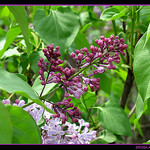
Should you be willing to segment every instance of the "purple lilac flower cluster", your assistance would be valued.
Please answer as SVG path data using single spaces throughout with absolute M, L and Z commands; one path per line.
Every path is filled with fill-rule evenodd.
M 37 123 L 41 119 L 39 118 L 44 117 L 45 121 L 45 123 L 42 127 L 41 125 L 41 133 L 43 144 L 90 144 L 90 142 L 97 139 L 96 136 L 96 131 L 89 130 L 89 123 L 86 122 L 82 119 L 78 119 L 79 126 L 74 123 L 67 122 L 63 123 L 63 120 L 59 118 L 52 117 L 52 115 L 41 106 L 34 103 L 34 104 L 28 106 L 24 108 L 23 109 L 29 113 Z M 13 106 L 17 106 L 21 107 L 25 105 L 25 101 L 23 100 L 19 100 L 17 99 L 13 105 Z M 49 109 L 53 109 L 53 105 L 47 102 L 44 102 L 44 103 Z M 6 99 L 8 100 L 2 100 L 3 104 L 10 104 L 10 100 Z
M 92 66 L 96 68 L 93 73 L 92 75 L 99 73 L 103 73 L 105 71 L 104 68 L 105 67 L 107 67 L 107 69 L 113 69 L 117 68 L 113 65 L 113 62 L 120 63 L 120 60 L 119 53 L 123 54 L 121 55 L 125 55 L 125 54 L 124 50 L 128 47 L 125 43 L 124 45 L 124 39 L 122 38 L 120 38 L 120 41 L 118 36 L 111 35 L 110 38 L 106 38 L 103 36 L 100 37 L 100 39 L 96 39 L 95 42 L 99 47 L 91 45 L 90 47 L 91 53 L 86 47 L 80 50 L 75 50 L 75 53 L 71 53 L 71 56 L 76 60 L 76 64 L 78 68 L 83 68 L 91 64 Z M 97 65 L 93 65 L 94 63 Z M 97 60 L 96 62 L 94 61 Z
M 99 47 L 91 45 L 89 51 L 86 47 L 84 48 L 79 50 L 75 50 L 75 53 L 71 53 L 71 57 L 75 59 L 78 72 L 75 72 L 75 69 L 71 67 L 71 68 L 66 67 L 64 68 L 59 65 L 63 63 L 63 61 L 59 58 L 61 55 L 59 51 L 59 46 L 56 46 L 55 50 L 54 48 L 54 44 L 48 45 L 47 48 L 44 48 L 43 51 L 44 54 L 47 59 L 47 62 L 44 62 L 43 58 L 40 58 L 38 62 L 38 67 L 40 67 L 39 74 L 40 75 L 39 79 L 42 80 L 40 84 L 44 85 L 52 83 L 60 83 L 62 88 L 65 92 L 64 97 L 69 99 L 65 99 L 61 102 L 59 102 L 53 105 L 53 109 L 56 113 L 56 115 L 53 115 L 54 118 L 59 117 L 63 120 L 63 124 L 64 123 L 68 120 L 67 113 L 70 118 L 71 118 L 73 122 L 77 122 L 80 117 L 81 112 L 75 107 L 74 107 L 72 103 L 70 103 L 71 99 L 72 98 L 68 98 L 70 94 L 71 95 L 78 99 L 86 92 L 89 90 L 88 85 L 93 93 L 96 89 L 99 89 L 100 83 L 99 85 L 100 79 L 101 78 L 94 78 L 91 76 L 101 73 L 105 72 L 105 68 L 109 69 L 114 69 L 116 68 L 113 62 L 120 63 L 120 59 L 119 54 L 125 55 L 125 54 L 124 50 L 128 47 L 124 43 L 124 39 L 120 37 L 120 41 L 118 36 L 111 35 L 110 38 L 106 38 L 103 36 L 100 37 L 100 39 L 96 39 L 95 42 Z M 85 76 L 81 73 L 84 68 L 88 67 L 89 66 L 93 66 L 94 70 L 91 74 Z M 47 79 L 46 77 L 45 79 L 44 72 L 48 72 Z M 69 109 L 72 108 L 73 106 L 73 109 Z
M 56 111 L 56 115 L 53 115 L 54 118 L 59 117 L 62 119 L 62 123 L 66 123 L 64 122 L 68 121 L 68 117 L 66 116 L 66 112 L 72 120 L 72 122 L 78 122 L 78 119 L 81 119 L 81 113 L 77 107 L 75 106 L 74 108 L 73 105 L 74 107 L 73 103 L 69 103 L 71 100 L 71 98 L 67 98 L 69 99 L 65 99 L 61 102 L 57 102 L 57 103 L 53 105 L 53 109 L 55 113 Z M 73 109 L 70 109 L 71 108 Z

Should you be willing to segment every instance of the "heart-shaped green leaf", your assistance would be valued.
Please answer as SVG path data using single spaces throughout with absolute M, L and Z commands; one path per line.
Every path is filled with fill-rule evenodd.
M 120 106 L 119 104 L 110 100 L 108 101 L 102 106 L 97 107 L 99 110 L 99 120 L 102 125 L 109 131 L 113 133 L 121 135 L 130 136 L 132 135 L 131 129 L 131 125 L 129 121 L 127 116 L 124 111 Z
M 66 49 L 71 45 L 75 38 L 78 32 L 80 27 L 79 16 L 73 12 L 71 8 L 67 7 L 60 7 L 55 11 L 51 10 L 50 14 L 46 16 L 46 14 L 44 10 L 42 9 L 37 10 L 34 16 L 33 21 L 34 30 L 45 43 L 49 45 L 52 43 L 56 46 L 59 46 L 60 48 L 60 53 L 63 55 Z

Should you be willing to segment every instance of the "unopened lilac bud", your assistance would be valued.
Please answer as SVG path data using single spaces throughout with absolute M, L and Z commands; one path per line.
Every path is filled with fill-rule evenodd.
M 101 40 L 105 40 L 105 38 L 103 35 L 101 36 L 100 37 Z
M 20 101 L 17 99 L 15 101 L 16 104 L 19 104 Z
M 60 47 L 58 46 L 56 46 L 56 50 L 58 51 Z
M 70 96 L 67 100 L 70 102 L 71 100 Z
M 45 81 L 41 81 L 41 84 L 44 85 L 45 85 Z
M 112 40 L 114 40 L 114 35 L 111 35 L 110 38 Z
M 123 44 L 124 44 L 124 41 L 126 41 L 122 38 L 120 38 L 120 43 Z
M 94 51 L 94 46 L 92 44 L 90 47 L 91 51 Z
M 118 59 L 114 62 L 119 63 L 120 63 L 120 59 Z
M 72 52 L 71 55 L 71 57 L 75 57 L 75 53 Z
M 40 75 L 42 75 L 44 72 L 40 69 L 38 73 Z
M 47 49 L 45 48 L 42 50 L 45 54 L 47 51 Z
M 66 98 L 69 97 L 69 92 L 68 94 L 65 90 L 64 98 L 65 96 Z
M 79 50 L 75 50 L 75 52 L 77 55 L 81 52 Z
M 102 48 L 103 48 L 104 44 L 102 40 L 99 40 L 98 43 L 99 47 Z
M 74 106 L 73 103 L 70 103 L 69 105 L 69 109 L 70 108 Z
M 88 57 L 86 57 L 85 60 L 86 62 L 90 62 L 92 60 Z
M 115 56 L 119 56 L 119 52 L 117 52 L 116 51 Z
M 124 44 L 123 47 L 124 51 L 128 46 L 127 44 Z
M 109 46 L 109 50 L 112 50 L 110 51 L 114 50 L 114 46 L 110 45 L 112 46 Z
M 91 59 L 95 56 L 94 55 L 93 53 L 90 53 L 89 56 Z
M 113 60 L 112 56 L 111 58 L 110 56 L 108 59 L 108 62 L 112 62 Z
M 72 122 L 78 122 L 78 120 L 76 118 L 72 118 Z
M 78 59 L 81 60 L 83 58 L 83 54 L 79 53 L 78 55 Z
M 52 44 L 54 43 L 50 44 L 50 49 L 53 50 L 54 48 L 54 44 Z
M 88 85 L 90 86 L 92 92 L 94 92 L 95 91 L 94 86 L 93 84 Z
M 85 46 L 83 50 L 86 52 L 88 52 L 88 50 Z
M 93 71 L 94 75 L 98 74 L 98 70 L 95 70 Z
M 97 78 L 97 82 L 100 82 L 100 78 Z
M 98 53 L 98 55 L 96 55 L 100 58 L 104 55 L 102 53 Z
M 100 73 L 104 73 L 105 71 L 104 67 L 97 67 L 97 71 Z
M 43 58 L 39 58 L 39 61 L 42 62 L 43 62 Z
M 70 71 L 71 75 L 72 74 L 75 72 L 74 68 L 71 68 Z
M 40 67 L 42 66 L 42 63 L 40 62 L 38 62 L 37 66 Z
M 68 105 L 69 103 L 69 101 L 67 100 L 63 100 L 62 103 L 64 105 Z
M 117 39 L 119 39 L 119 36 L 114 37 Z
M 67 79 L 66 76 L 63 76 L 62 79 L 65 80 Z

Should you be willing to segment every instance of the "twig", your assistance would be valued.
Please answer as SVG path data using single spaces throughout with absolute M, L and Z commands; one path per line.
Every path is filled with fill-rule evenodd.
M 132 87 L 133 79 L 134 81 L 134 76 L 131 70 L 130 69 L 129 67 L 128 69 L 128 73 L 125 83 L 122 95 L 120 101 L 120 106 L 124 109 L 128 96 Z
M 136 108 L 136 103 L 135 103 L 128 116 L 128 118 L 130 118 L 134 112 Z

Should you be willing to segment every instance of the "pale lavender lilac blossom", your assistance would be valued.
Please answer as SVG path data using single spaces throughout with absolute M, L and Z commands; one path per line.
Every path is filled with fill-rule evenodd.
M 23 109 L 29 113 L 38 124 L 39 119 L 43 116 L 45 120 L 45 124 L 42 126 L 41 127 L 41 133 L 43 144 L 90 144 L 90 142 L 97 139 L 96 136 L 96 131 L 93 131 L 89 129 L 89 123 L 86 122 L 82 119 L 78 119 L 79 126 L 74 123 L 73 124 L 67 121 L 64 123 L 62 123 L 62 119 L 58 118 L 53 118 L 51 114 L 45 110 L 44 109 L 43 107 L 38 105 L 34 103 L 24 108 Z M 23 100 L 19 100 L 17 99 L 13 105 L 13 106 L 17 106 L 21 107 L 25 105 L 25 101 Z M 52 109 L 52 104 L 48 103 L 49 102 L 44 102 L 45 105 L 50 109 Z M 11 104 L 9 99 L 6 100 L 2 100 L 2 103 L 5 104 Z M 83 128 L 82 130 L 80 129 Z M 44 114 L 43 112 L 44 110 Z

